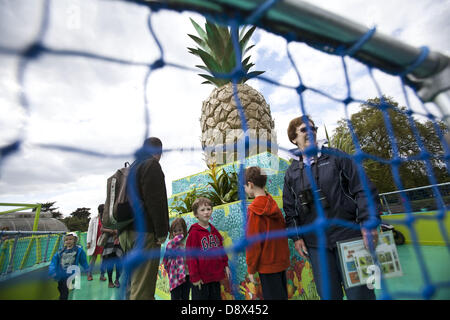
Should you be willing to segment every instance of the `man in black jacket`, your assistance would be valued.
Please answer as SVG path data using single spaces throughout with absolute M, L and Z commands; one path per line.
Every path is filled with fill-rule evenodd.
M 169 231 L 169 221 L 167 197 L 164 174 L 159 163 L 162 153 L 162 142 L 157 137 L 152 137 L 145 140 L 143 147 L 149 149 L 150 155 L 144 150 L 147 155 L 138 160 L 136 180 L 139 197 L 142 205 L 145 225 L 141 225 L 136 228 L 135 223 L 130 224 L 126 229 L 121 232 L 119 237 L 120 243 L 126 254 L 128 254 L 137 247 L 138 231 L 143 231 L 143 247 L 144 253 L 153 252 L 159 253 L 161 245 L 165 240 Z M 130 300 L 154 300 L 154 296 L 160 257 L 157 255 L 140 264 L 132 270 L 128 293 Z M 136 261 L 143 257 L 141 252 L 140 256 L 135 256 Z
M 369 212 L 369 203 L 358 174 L 357 167 L 349 155 L 332 148 L 318 148 L 316 137 L 317 128 L 312 120 L 306 117 L 310 126 L 303 121 L 304 117 L 298 117 L 291 121 L 288 128 L 288 136 L 291 142 L 299 148 L 295 153 L 299 155 L 298 159 L 294 159 L 285 174 L 283 194 L 283 208 L 286 215 L 286 223 L 289 230 L 298 230 L 291 238 L 294 242 L 296 251 L 305 259 L 309 258 L 312 265 L 315 282 L 320 296 L 329 299 L 338 300 L 343 298 L 342 284 L 343 284 L 336 242 L 363 236 L 366 246 L 375 246 L 378 240 L 376 227 L 379 223 L 377 193 L 369 180 L 370 192 L 376 212 Z M 345 290 L 348 299 L 375 299 L 375 293 L 364 285 Z M 319 259 L 319 247 L 325 247 L 327 265 Z M 315 193 L 323 210 L 317 209 Z M 326 284 L 324 279 L 328 279 L 329 290 L 325 290 Z

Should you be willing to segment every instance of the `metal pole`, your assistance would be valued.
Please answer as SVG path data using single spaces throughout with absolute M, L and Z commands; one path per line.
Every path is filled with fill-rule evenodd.
M 442 114 L 442 119 L 446 124 L 448 129 L 450 130 L 450 95 L 450 91 L 446 91 L 439 94 L 435 97 L 434 102 L 439 109 Z M 448 145 L 450 146 L 450 131 L 445 135 L 445 137 Z
M 48 234 L 47 237 L 46 249 L 45 250 L 43 262 L 45 263 L 47 261 L 47 257 L 49 245 L 50 240 L 51 236 L 51 234 Z
M 296 37 L 292 40 L 304 42 L 314 47 L 323 47 L 323 51 L 330 53 L 335 53 L 337 47 L 343 45 L 347 47 L 352 45 L 362 38 L 369 31 L 368 27 L 306 2 L 299 0 L 282 0 L 269 7 L 254 24 L 278 35 Z M 363 63 L 374 66 L 388 73 L 400 73 L 416 61 L 421 53 L 421 49 L 411 46 L 392 37 L 376 31 L 352 56 Z M 218 19 L 223 19 L 223 12 L 232 14 L 240 13 L 243 18 L 264 4 L 268 0 L 144 0 L 138 1 L 130 1 L 150 5 L 164 5 L 176 10 L 190 9 L 205 14 L 209 14 Z M 421 79 L 430 77 L 439 73 L 448 66 L 449 57 L 438 52 L 431 51 L 422 63 L 410 73 L 416 78 Z
M 450 185 L 450 182 L 446 182 L 444 183 L 443 183 L 431 185 L 424 186 L 407 189 L 394 191 L 384 193 L 380 194 L 380 196 L 382 195 L 397 194 L 397 193 L 410 191 L 424 189 L 435 187 L 439 187 L 447 185 Z
M 12 249 L 11 256 L 8 262 L 8 265 L 6 269 L 6 273 L 11 273 L 13 269 L 14 262 L 14 258 L 17 245 L 19 237 L 20 236 L 18 232 L 15 237 L 14 244 Z
M 68 232 L 66 231 L 2 231 L 2 234 L 11 235 L 37 235 L 54 234 L 64 234 Z
M 384 202 L 386 206 L 389 213 L 389 214 L 393 214 L 392 213 L 390 209 L 389 204 L 386 199 L 384 194 L 383 196 Z
M 38 225 L 40 214 L 41 208 L 41 204 L 39 204 L 36 208 L 35 218 L 33 227 L 33 231 L 37 231 L 38 229 Z

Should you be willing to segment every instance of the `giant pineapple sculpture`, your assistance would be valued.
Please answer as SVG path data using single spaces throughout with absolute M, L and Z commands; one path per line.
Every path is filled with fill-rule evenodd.
M 244 133 L 233 89 L 232 80 L 223 76 L 236 70 L 236 53 L 232 39 L 231 28 L 215 24 L 207 20 L 203 30 L 194 20 L 190 19 L 199 36 L 188 34 L 197 44 L 197 48 L 188 48 L 189 52 L 199 57 L 205 64 L 196 66 L 209 74 L 198 74 L 205 79 L 204 83 L 216 86 L 207 100 L 203 101 L 200 120 L 202 133 L 201 139 L 202 147 L 205 151 L 206 162 L 221 164 L 232 162 L 238 160 L 237 147 L 233 149 L 233 144 L 243 137 Z M 256 90 L 244 82 L 264 72 L 262 71 L 248 71 L 254 64 L 250 62 L 250 56 L 244 57 L 253 46 L 246 47 L 256 27 L 252 27 L 248 30 L 242 29 L 238 36 L 243 70 L 236 80 L 236 89 L 238 97 L 246 118 L 249 136 L 252 141 L 246 151 L 246 156 L 253 155 L 264 151 L 268 151 L 276 154 L 276 139 L 273 120 L 269 106 L 262 95 Z M 226 150 L 222 152 L 223 146 L 227 146 Z

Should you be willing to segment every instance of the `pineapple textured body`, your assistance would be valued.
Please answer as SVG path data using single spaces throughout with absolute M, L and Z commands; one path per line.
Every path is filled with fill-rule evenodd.
M 200 121 L 202 132 L 201 141 L 207 163 L 223 164 L 236 161 L 243 155 L 247 157 L 268 151 L 276 155 L 276 140 L 274 125 L 269 106 L 262 95 L 244 82 L 260 75 L 265 71 L 249 71 L 254 65 L 250 60 L 250 56 L 245 57 L 248 52 L 254 45 L 247 47 L 249 41 L 256 27 L 237 29 L 230 29 L 226 26 L 219 25 L 207 20 L 203 29 L 191 18 L 192 23 L 199 36 L 189 34 L 190 38 L 197 44 L 197 48 L 188 48 L 189 52 L 199 57 L 205 65 L 196 66 L 207 73 L 198 74 L 207 81 L 202 82 L 216 86 L 207 100 L 203 102 Z M 237 58 L 241 60 L 240 66 L 241 72 L 239 78 L 232 78 L 237 84 L 237 91 L 240 103 L 243 109 L 248 130 L 247 133 L 250 139 L 249 144 L 245 145 L 243 126 L 234 93 L 231 79 L 219 75 L 235 72 Z M 232 39 L 233 33 L 238 40 L 241 56 L 237 56 Z
M 216 157 L 217 163 L 225 163 L 236 161 L 238 157 L 237 151 L 231 145 L 244 136 L 243 128 L 236 101 L 233 92 L 233 85 L 229 83 L 221 87 L 214 89 L 208 99 L 203 102 L 200 122 L 202 130 L 202 135 L 201 140 L 203 149 L 208 147 L 216 149 L 207 152 L 207 158 Z M 238 84 L 237 89 L 239 100 L 244 111 L 248 129 L 248 135 L 251 140 L 246 152 L 246 156 L 250 156 L 262 152 L 269 151 L 276 154 L 274 146 L 276 139 L 274 124 L 269 106 L 262 95 L 257 90 L 246 84 Z M 227 149 L 223 157 L 221 155 L 217 160 L 217 150 L 222 150 L 223 145 L 227 145 Z M 269 141 L 273 145 L 270 147 Z

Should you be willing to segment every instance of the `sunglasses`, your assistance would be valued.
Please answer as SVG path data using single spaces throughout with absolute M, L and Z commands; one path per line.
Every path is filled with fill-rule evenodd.
M 299 131 L 303 133 L 306 133 L 308 129 L 307 127 L 302 127 L 304 128 L 300 128 Z M 313 126 L 309 128 L 314 132 L 317 132 L 318 128 L 318 127 Z

